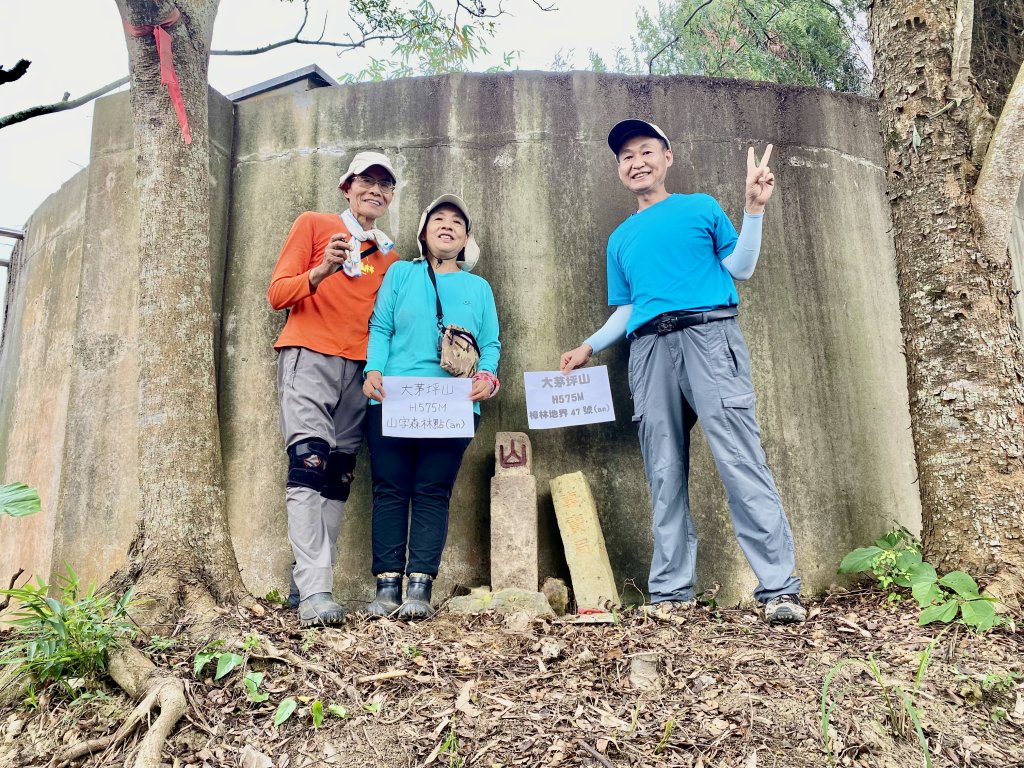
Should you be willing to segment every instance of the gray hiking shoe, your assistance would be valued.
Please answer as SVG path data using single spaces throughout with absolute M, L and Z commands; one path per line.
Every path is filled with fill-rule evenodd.
M 289 592 L 285 604 L 286 608 L 294 609 L 298 608 L 300 601 L 300 592 L 295 580 L 293 571 L 292 570 L 290 578 Z M 293 563 L 291 568 L 294 568 L 295 563 Z
M 766 624 L 802 623 L 806 620 L 807 612 L 796 594 L 784 594 L 768 600 L 764 606 L 764 613 Z
M 321 592 L 312 595 L 302 600 L 298 607 L 299 623 L 302 628 L 318 625 L 329 626 L 338 625 L 342 623 L 346 614 L 346 610 L 334 600 L 331 592 Z

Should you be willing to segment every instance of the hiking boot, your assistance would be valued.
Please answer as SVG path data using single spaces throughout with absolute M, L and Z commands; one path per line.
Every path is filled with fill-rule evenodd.
M 377 574 L 376 581 L 376 595 L 374 600 L 367 606 L 366 611 L 369 615 L 376 617 L 387 617 L 395 613 L 399 609 L 401 602 L 402 574 L 393 572 Z
M 311 595 L 300 602 L 298 606 L 299 625 L 303 628 L 317 625 L 330 626 L 342 624 L 347 611 L 333 599 L 333 595 L 329 592 L 322 592 Z
M 290 582 L 288 595 L 284 605 L 288 608 L 293 609 L 298 608 L 300 601 L 300 591 L 295 581 L 293 568 L 294 569 L 295 563 L 293 562 L 291 571 L 290 572 Z
M 766 624 L 803 623 L 806 619 L 808 613 L 796 594 L 783 594 L 767 601 L 764 605 L 764 613 Z
M 420 573 L 409 574 L 405 601 L 398 612 L 398 618 L 413 620 L 429 618 L 433 613 L 430 603 L 431 598 L 433 577 L 429 575 Z

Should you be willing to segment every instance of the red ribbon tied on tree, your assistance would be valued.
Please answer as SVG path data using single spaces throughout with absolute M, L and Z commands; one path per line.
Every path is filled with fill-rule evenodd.
M 154 25 L 145 25 L 137 26 L 124 22 L 125 32 L 134 37 L 145 37 L 153 33 L 160 63 L 161 84 L 167 86 L 169 95 L 177 116 L 185 144 L 191 144 L 191 136 L 184 104 L 173 61 L 172 37 L 167 31 L 180 20 L 181 15 L 178 9 L 174 8 L 171 14 L 164 20 Z

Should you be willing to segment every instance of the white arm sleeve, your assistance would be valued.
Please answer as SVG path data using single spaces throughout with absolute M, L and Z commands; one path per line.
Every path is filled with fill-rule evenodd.
M 736 245 L 732 253 L 725 257 L 722 261 L 723 265 L 736 280 L 744 281 L 751 277 L 756 266 L 761 245 L 763 214 L 751 214 L 744 212 L 743 221 Z
M 613 313 L 602 327 L 582 343 L 591 345 L 594 353 L 600 352 L 624 338 L 627 325 L 633 309 L 631 304 L 618 306 Z

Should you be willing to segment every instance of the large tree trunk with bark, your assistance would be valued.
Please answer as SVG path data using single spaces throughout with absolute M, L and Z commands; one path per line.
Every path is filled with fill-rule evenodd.
M 120 580 L 135 584 L 138 595 L 156 601 L 152 604 L 171 611 L 185 603 L 209 604 L 210 596 L 219 601 L 244 595 L 224 512 L 213 344 L 213 309 L 211 293 L 209 144 L 207 72 L 212 31 L 218 4 L 215 0 L 180 2 L 181 19 L 167 30 L 173 40 L 173 57 L 191 131 L 192 144 L 185 144 L 167 89 L 161 85 L 160 62 L 152 33 L 142 37 L 126 34 L 129 55 L 140 217 L 139 366 L 140 370 L 138 470 L 142 503 L 138 531 Z M 123 19 L 133 26 L 155 25 L 174 14 L 175 4 L 148 0 L 118 0 Z
M 1024 362 L 1012 306 L 1012 280 L 1005 233 L 986 231 L 973 195 L 994 123 L 969 75 L 970 20 L 962 34 L 956 33 L 957 7 L 954 1 L 913 3 L 908 0 L 879 0 L 873 5 L 871 22 L 876 80 L 880 90 L 882 131 L 886 153 L 909 381 L 910 404 L 923 510 L 923 541 L 928 558 L 945 569 L 960 568 L 976 574 L 1000 572 L 1019 586 L 1024 552 Z M 1006 193 L 1015 201 L 1017 190 L 1010 179 Z

